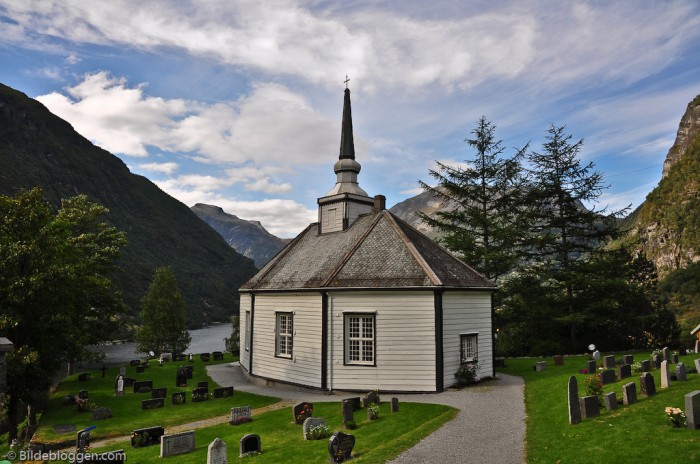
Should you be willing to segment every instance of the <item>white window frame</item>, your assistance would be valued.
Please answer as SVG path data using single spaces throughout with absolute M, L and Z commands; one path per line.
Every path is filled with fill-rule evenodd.
M 293 350 L 293 337 L 294 333 L 293 324 L 293 312 L 275 312 L 275 357 L 292 358 Z
M 250 325 L 251 311 L 246 309 L 245 314 L 245 332 L 244 330 L 245 338 L 244 343 L 245 349 L 246 351 L 250 351 L 251 339 L 251 323 Z
M 478 362 L 478 333 L 465 333 L 460 335 L 460 363 L 471 363 Z
M 344 364 L 349 365 L 376 366 L 376 313 L 346 313 L 344 316 L 344 335 L 345 343 Z

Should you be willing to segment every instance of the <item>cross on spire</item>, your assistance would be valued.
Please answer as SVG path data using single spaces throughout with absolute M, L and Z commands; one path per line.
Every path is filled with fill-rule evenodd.
M 344 82 L 346 86 L 346 90 L 348 87 L 348 82 L 351 80 L 347 77 L 349 76 L 346 74 L 346 78 Z

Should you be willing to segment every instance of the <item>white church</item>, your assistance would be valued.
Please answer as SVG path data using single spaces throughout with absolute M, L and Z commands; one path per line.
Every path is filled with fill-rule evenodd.
M 277 382 L 329 391 L 368 391 L 374 389 L 390 392 L 439 392 L 455 383 L 454 374 L 462 361 L 478 361 L 481 377 L 494 376 L 491 297 L 496 285 L 387 210 L 383 196 L 369 197 L 357 182 L 361 166 L 355 159 L 349 89 L 345 89 L 339 161 L 335 162 L 336 184 L 325 196 L 318 199 L 318 222 L 311 224 L 240 288 L 241 352 L 240 363 L 247 376 L 273 384 Z

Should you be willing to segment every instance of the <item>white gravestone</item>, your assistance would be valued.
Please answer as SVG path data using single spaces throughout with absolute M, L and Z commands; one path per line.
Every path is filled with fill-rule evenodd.
M 188 453 L 194 451 L 195 447 L 195 431 L 188 431 L 180 433 L 168 435 L 162 435 L 161 439 L 160 458 L 178 454 Z
M 227 455 L 227 446 L 225 442 L 219 438 L 217 438 L 208 446 L 207 459 L 206 464 L 228 464 Z

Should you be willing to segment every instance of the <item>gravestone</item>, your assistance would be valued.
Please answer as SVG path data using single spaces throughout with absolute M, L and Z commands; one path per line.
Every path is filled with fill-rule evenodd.
M 192 390 L 191 398 L 192 402 L 200 402 L 205 401 L 209 399 L 208 389 L 199 387 Z
M 579 400 L 581 408 L 581 415 L 582 419 L 590 418 L 595 417 L 600 415 L 600 404 L 597 396 L 594 395 L 590 396 L 585 396 L 580 398 Z
M 321 426 L 327 427 L 326 421 L 324 418 L 312 417 L 308 417 L 302 425 L 303 440 L 307 440 L 309 439 L 307 435 L 311 429 L 311 428 Z
M 662 352 L 663 360 L 670 361 L 671 359 L 671 352 L 669 348 L 668 347 L 664 347 L 662 350 Z
M 232 425 L 238 425 L 242 423 L 249 422 L 252 420 L 251 407 L 249 406 L 231 407 L 230 414 L 230 418 L 229 423 Z
M 201 353 L 200 356 L 200 360 L 206 362 L 208 362 L 210 358 L 210 353 Z
M 177 372 L 176 377 L 176 386 L 179 387 L 186 387 L 187 385 L 188 374 L 186 368 L 182 366 L 180 366 Z
M 605 394 L 604 395 L 604 400 L 605 406 L 607 411 L 613 410 L 617 408 L 617 401 L 615 392 L 610 392 Z
M 694 352 L 696 353 L 700 353 L 700 338 L 695 340 L 695 347 Z
M 689 393 L 684 396 L 685 402 L 685 412 L 687 420 L 687 428 L 692 429 L 700 429 L 700 390 L 696 390 Z
M 110 451 L 97 454 L 91 452 L 88 459 L 86 454 L 82 461 L 83 464 L 124 464 L 127 459 L 126 455 L 123 449 L 118 450 Z
M 652 362 L 653 366 L 655 369 L 659 369 L 661 367 L 661 363 L 663 360 L 662 356 L 657 354 L 654 354 L 652 358 Z
M 116 377 L 115 384 L 115 395 L 118 396 L 123 396 L 124 390 L 124 377 L 121 373 Z
M 125 366 L 121 366 L 119 369 L 119 375 L 124 376 L 126 375 L 126 368 Z
M 84 453 L 85 449 L 90 447 L 90 431 L 95 427 L 90 427 L 85 429 L 80 430 L 77 434 L 76 444 L 76 448 L 79 453 Z
M 191 352 L 188 356 L 189 363 L 190 362 L 192 362 L 194 358 L 194 356 Z
M 679 358 L 678 354 L 676 353 L 672 353 L 671 356 L 671 362 L 674 364 L 678 364 Z
M 91 374 L 89 372 L 85 372 L 78 374 L 77 380 L 82 382 L 85 381 L 89 381 L 91 378 Z
M 225 442 L 219 438 L 215 438 L 215 440 L 208 446 L 207 455 L 207 459 L 206 464 L 228 464 L 227 455 L 227 446 Z
M 201 381 L 197 383 L 197 388 L 203 388 L 208 390 L 208 381 Z
M 214 398 L 223 398 L 232 397 L 234 393 L 234 388 L 233 386 L 229 386 L 227 387 L 222 387 L 216 388 L 213 390 L 213 394 Z
M 222 361 L 224 358 L 224 356 L 222 352 L 219 351 L 215 351 L 211 353 L 214 361 Z
M 669 388 L 671 383 L 670 372 L 668 367 L 669 363 L 667 360 L 663 360 L 661 364 L 661 374 L 660 372 L 661 381 L 660 379 L 661 384 L 661 388 Z
M 171 398 L 172 404 L 176 405 L 185 404 L 186 402 L 186 392 L 182 391 L 183 392 L 178 392 L 172 393 Z
M 353 397 L 342 400 L 344 402 L 351 402 L 355 411 L 362 409 L 362 402 L 360 397 Z
M 686 381 L 687 379 L 687 371 L 685 366 L 682 362 L 677 364 L 676 369 L 676 376 L 678 381 Z
M 131 360 L 130 363 L 131 366 L 136 366 L 140 365 L 141 361 L 137 359 L 135 360 Z
M 643 373 L 652 371 L 651 370 L 651 362 L 648 360 L 644 360 L 640 362 L 641 368 L 641 372 Z
M 92 410 L 92 419 L 95 420 L 102 420 L 112 418 L 112 412 L 109 408 L 102 406 L 103 407 L 98 407 Z
M 164 398 L 160 397 L 162 398 L 155 398 L 143 400 L 141 402 L 141 409 L 144 410 L 155 409 L 164 407 Z
M 131 432 L 131 447 L 142 447 L 154 445 L 160 443 L 160 438 L 164 433 L 164 428 L 160 426 L 152 427 L 140 429 L 135 430 Z
M 615 364 L 615 359 L 614 355 L 609 355 L 604 357 L 604 361 L 603 361 L 605 369 L 606 368 L 614 368 L 616 363 Z
M 543 371 L 547 369 L 547 365 L 545 361 L 538 361 L 535 366 L 535 370 L 538 372 Z
M 145 369 L 146 368 L 142 365 L 138 365 L 140 366 L 136 366 L 136 373 L 144 373 Z
M 167 389 L 168 388 L 165 387 L 161 388 L 156 388 L 152 389 L 151 394 L 151 398 L 155 399 L 158 398 L 166 398 L 167 396 Z
M 696 359 L 695 359 L 694 363 L 695 367 L 697 373 L 700 373 L 700 358 Z
M 575 376 L 570 376 L 568 383 L 568 400 L 569 422 L 571 425 L 581 422 L 581 409 L 579 401 L 577 380 Z
M 621 380 L 630 377 L 632 372 L 631 367 L 633 367 L 629 364 L 624 364 L 617 367 L 617 376 L 618 380 Z
M 86 400 L 89 399 L 89 394 L 88 390 L 80 390 L 78 393 L 78 398 Z
M 161 353 L 160 358 L 163 362 L 168 362 L 173 360 L 173 358 L 172 353 Z
M 238 454 L 242 457 L 248 453 L 261 453 L 261 443 L 260 436 L 256 434 L 247 434 L 240 439 L 239 448 L 240 453 Z
M 654 377 L 650 373 L 646 372 L 640 378 L 640 389 L 641 393 L 648 397 L 652 396 L 656 394 L 656 390 L 654 381 Z
M 564 364 L 564 356 L 562 355 L 555 355 L 554 357 L 553 355 L 554 366 L 563 366 Z
M 614 383 L 616 379 L 616 377 L 615 370 L 611 369 L 605 369 L 600 373 L 600 377 L 603 384 L 607 384 Z
M 193 377 L 193 365 L 186 365 L 185 368 L 187 372 L 187 378 L 190 379 Z
M 599 351 L 597 350 L 595 350 L 592 354 L 593 357 L 595 361 L 597 361 L 599 360 L 601 355 Z
M 637 383 L 631 382 L 623 385 L 623 404 L 627 405 L 631 405 L 637 401 L 636 384 Z
M 369 406 L 372 403 L 379 405 L 380 403 L 380 397 L 379 393 L 375 391 L 372 391 L 368 393 L 362 398 L 362 406 L 365 407 Z
M 336 463 L 343 462 L 351 458 L 352 450 L 355 444 L 355 437 L 352 435 L 339 432 L 335 432 L 329 440 L 328 447 L 331 462 Z
M 391 400 L 391 412 L 394 413 L 399 411 L 399 402 L 398 398 L 394 397 Z
M 587 363 L 587 373 L 590 374 L 595 374 L 597 371 L 597 364 L 595 360 L 589 360 Z
M 303 424 L 304 420 L 309 417 L 313 416 L 313 403 L 307 402 L 300 402 L 292 407 L 294 422 L 299 425 Z
M 135 382 L 136 381 L 135 378 L 129 377 L 124 377 L 124 388 L 134 387 L 133 386 L 133 385 Z
M 343 400 L 342 405 L 343 423 L 344 425 L 350 422 L 354 422 L 354 413 L 355 409 L 352 400 Z
M 191 452 L 195 450 L 195 431 L 189 431 L 167 435 L 162 435 L 160 438 L 160 458 Z
M 133 389 L 134 393 L 145 392 L 149 392 L 153 389 L 153 384 L 152 380 L 144 380 L 140 381 L 135 381 L 133 384 Z
M 634 359 L 633 355 L 624 355 L 623 358 L 623 364 L 628 364 L 630 365 L 634 363 Z

